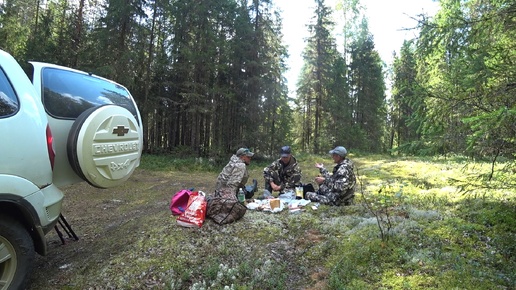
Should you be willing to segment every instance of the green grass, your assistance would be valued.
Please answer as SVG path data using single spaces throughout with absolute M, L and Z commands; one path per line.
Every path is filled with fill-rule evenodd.
M 323 241 L 304 249 L 305 262 L 315 264 L 325 261 L 324 268 L 328 271 L 326 285 L 327 289 L 514 289 L 516 285 L 516 221 L 515 188 L 502 188 L 502 180 L 509 180 L 514 184 L 514 174 L 502 171 L 508 164 L 497 164 L 494 179 L 481 183 L 490 172 L 491 163 L 472 161 L 460 156 L 449 158 L 395 158 L 382 156 L 351 157 L 355 163 L 359 181 L 355 206 L 344 208 L 322 207 L 317 215 L 324 216 L 324 221 L 312 215 L 304 215 L 291 224 L 289 230 L 294 233 L 293 240 L 300 241 L 306 229 L 317 229 L 317 233 L 323 237 Z M 333 167 L 329 156 L 318 156 L 302 154 L 297 158 L 303 169 L 303 183 L 312 182 L 318 171 L 314 164 L 322 161 L 329 170 Z M 269 243 L 280 234 L 279 229 L 258 223 L 258 227 L 253 229 L 255 237 Z M 246 277 L 252 276 L 252 263 L 247 262 L 235 269 Z M 250 171 L 258 178 L 265 163 L 251 164 Z M 280 280 L 269 287 L 281 285 L 281 277 L 273 276 Z M 239 282 L 254 285 L 253 279 Z M 164 164 L 154 158 L 157 168 Z M 242 237 L 249 233 L 241 232 Z M 178 164 L 186 161 L 174 161 Z M 199 165 L 196 169 L 205 168 Z M 222 251 L 219 255 L 228 254 Z M 236 289 L 252 289 L 245 287 Z
M 173 170 L 190 171 L 202 172 L 203 171 L 214 171 L 218 170 L 218 163 L 209 159 L 189 157 L 187 158 L 175 158 L 171 155 L 155 155 L 143 154 L 140 167 L 143 169 L 157 171 L 169 171 Z
M 138 171 L 127 185 L 113 192 L 96 190 L 93 194 L 84 192 L 82 187 L 77 193 L 67 195 L 68 211 L 76 209 L 66 216 L 76 224 L 99 215 L 98 224 L 89 224 L 88 235 L 97 237 L 92 241 L 96 251 L 82 259 L 79 269 L 70 272 L 70 282 L 60 287 L 47 284 L 45 288 L 86 289 L 99 285 L 119 289 L 151 288 L 164 289 L 516 289 L 516 202 L 515 177 L 510 164 L 497 164 L 492 180 L 484 179 L 491 169 L 490 162 L 471 161 L 462 157 L 444 158 L 394 158 L 386 156 L 349 156 L 355 163 L 359 181 L 354 205 L 345 207 L 320 206 L 316 211 L 309 207 L 301 214 L 292 214 L 287 211 L 275 214 L 249 210 L 242 220 L 221 227 L 208 220 L 199 230 L 179 227 L 167 208 L 172 193 L 182 188 L 191 187 L 211 193 L 217 174 L 227 161 L 220 163 L 192 158 L 178 159 L 168 156 L 151 156 L 145 155 Z M 318 171 L 314 164 L 322 161 L 330 171 L 333 166 L 328 155 L 318 156 L 303 154 L 298 157 L 303 173 L 303 183 L 312 182 Z M 262 171 L 268 160 L 253 162 L 249 168 L 251 180 L 256 178 L 261 189 L 263 185 Z M 44 281 L 67 281 L 62 273 L 58 276 L 42 277 Z M 80 246 L 79 253 L 92 246 Z

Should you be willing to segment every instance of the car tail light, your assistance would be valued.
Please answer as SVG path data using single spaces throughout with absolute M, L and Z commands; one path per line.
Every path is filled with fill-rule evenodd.
M 55 151 L 53 145 L 53 137 L 49 126 L 47 123 L 46 134 L 47 144 L 47 148 L 51 165 L 52 171 L 54 167 L 55 155 Z

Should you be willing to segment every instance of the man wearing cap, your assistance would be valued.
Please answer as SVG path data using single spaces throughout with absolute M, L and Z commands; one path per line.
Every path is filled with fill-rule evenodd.
M 315 165 L 320 170 L 320 176 L 315 178 L 315 182 L 320 185 L 317 192 L 306 192 L 306 199 L 324 204 L 335 205 L 348 205 L 352 204 L 354 196 L 354 189 L 356 181 L 356 178 L 354 174 L 352 161 L 347 158 L 347 150 L 342 146 L 338 146 L 328 152 L 332 155 L 333 161 L 337 164 L 333 169 L 332 175 L 330 174 L 323 164 L 319 163 Z
M 219 175 L 217 179 L 216 187 L 215 192 L 215 196 L 236 197 L 239 188 L 243 188 L 245 192 L 245 185 L 249 177 L 247 167 L 250 163 L 251 157 L 255 154 L 247 148 L 240 148 L 230 159 L 227 165 L 223 169 Z
M 282 193 L 287 190 L 295 190 L 296 185 L 299 185 L 301 180 L 301 170 L 295 157 L 291 153 L 291 146 L 283 146 L 280 151 L 280 158 L 267 167 L 264 168 L 265 189 L 272 193 L 273 190 Z

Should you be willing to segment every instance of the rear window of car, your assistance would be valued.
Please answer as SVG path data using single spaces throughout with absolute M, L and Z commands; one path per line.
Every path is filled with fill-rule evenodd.
M 84 111 L 92 107 L 96 107 L 108 104 L 114 104 L 125 108 L 129 111 L 136 117 L 137 111 L 128 91 L 123 87 L 107 80 L 90 75 L 76 72 L 52 68 L 44 68 L 42 72 L 43 77 L 42 81 L 43 87 L 43 100 L 47 113 L 56 118 L 71 119 L 75 119 Z
M 12 115 L 16 113 L 19 108 L 19 102 L 13 89 L 11 84 L 6 75 L 4 71 L 0 67 L 0 118 Z

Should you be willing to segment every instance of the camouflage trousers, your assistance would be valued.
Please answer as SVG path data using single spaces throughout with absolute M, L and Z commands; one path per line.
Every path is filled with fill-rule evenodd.
M 223 188 L 216 189 L 212 196 L 215 197 L 221 197 L 225 198 L 238 200 L 235 190 L 228 187 L 221 187 Z
M 271 173 L 270 173 L 265 176 L 265 180 L 264 189 L 267 190 L 272 193 L 273 192 L 272 188 L 270 184 L 270 181 L 272 181 L 276 184 L 280 184 L 281 182 L 281 181 L 277 172 L 273 172 Z
M 316 192 L 307 192 L 304 198 L 314 202 L 318 202 L 322 204 L 333 205 L 339 206 L 342 205 L 349 205 L 353 204 L 354 194 L 354 187 L 344 192 L 340 192 L 324 191 L 319 190 Z

